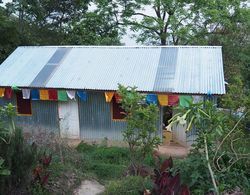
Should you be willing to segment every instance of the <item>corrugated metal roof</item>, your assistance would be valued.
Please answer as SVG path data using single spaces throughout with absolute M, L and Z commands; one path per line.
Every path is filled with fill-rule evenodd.
M 224 94 L 225 90 L 221 47 L 211 46 L 138 46 L 133 47 L 119 46 L 30 46 L 28 47 L 18 47 L 0 66 L 0 86 L 38 87 L 74 89 L 105 90 L 117 90 L 118 83 L 128 86 L 138 86 L 138 91 L 151 92 L 164 92 L 175 93 L 198 94 Z M 58 63 L 51 73 L 47 75 L 42 84 L 41 79 L 39 75 L 39 82 L 41 86 L 36 85 L 32 86 L 32 83 L 39 73 L 41 74 L 45 66 L 49 66 L 52 58 L 56 58 L 56 53 L 60 53 L 58 50 L 65 47 L 70 49 L 66 54 Z

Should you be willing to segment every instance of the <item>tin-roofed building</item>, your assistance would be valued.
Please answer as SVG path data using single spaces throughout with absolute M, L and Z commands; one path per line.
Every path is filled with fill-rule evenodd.
M 106 138 L 114 140 L 122 140 L 122 132 L 126 126 L 126 122 L 119 112 L 119 106 L 112 95 L 110 101 L 108 96 L 118 89 L 118 83 L 127 86 L 136 86 L 139 92 L 147 94 L 158 94 L 171 96 L 178 95 L 192 95 L 203 99 L 208 93 L 214 96 L 225 94 L 225 89 L 221 46 L 148 46 L 134 47 L 112 46 L 29 46 L 27 47 L 18 47 L 0 66 L 0 87 L 4 97 L 0 98 L 0 105 L 10 102 L 17 106 L 17 123 L 32 132 L 42 131 L 59 133 L 63 136 L 84 139 L 101 139 Z M 176 128 L 173 133 L 177 141 L 185 145 L 188 140 L 183 130 Z M 162 135 L 162 125 L 165 105 L 159 105 L 160 111 L 160 118 L 158 126 L 160 135 Z M 11 93 L 10 87 L 22 89 Z

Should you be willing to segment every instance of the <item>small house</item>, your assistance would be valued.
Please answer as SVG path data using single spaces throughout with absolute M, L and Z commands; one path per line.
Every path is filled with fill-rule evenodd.
M 96 140 L 107 138 L 111 140 L 123 140 L 122 133 L 126 126 L 126 121 L 121 113 L 121 109 L 115 93 L 118 87 L 118 83 L 127 86 L 136 86 L 139 92 L 146 94 L 158 105 L 160 110 L 158 127 L 160 136 L 162 136 L 163 125 L 167 113 L 169 114 L 182 96 L 191 96 L 196 101 L 202 101 L 209 93 L 216 101 L 216 96 L 224 94 L 225 90 L 222 55 L 222 48 L 218 46 L 135 46 L 131 47 L 123 46 L 23 46 L 17 48 L 0 66 L 0 106 L 10 102 L 15 105 L 18 113 L 16 123 L 31 133 L 52 132 L 62 136 L 78 139 Z M 173 131 L 173 139 L 185 145 L 193 139 L 194 135 L 185 133 L 183 128 L 177 126 Z

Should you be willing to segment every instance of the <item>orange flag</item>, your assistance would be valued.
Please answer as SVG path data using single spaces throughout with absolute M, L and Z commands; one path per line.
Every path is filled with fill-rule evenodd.
M 5 88 L 0 88 L 0 97 L 4 97 Z
M 42 89 L 44 90 L 39 90 L 40 96 L 40 100 L 49 100 L 49 94 L 48 90 L 46 90 Z
M 160 94 L 159 93 L 158 98 L 159 104 L 162 106 L 168 106 L 168 95 Z
M 106 102 L 111 102 L 112 99 L 114 95 L 114 92 L 105 92 L 105 96 Z

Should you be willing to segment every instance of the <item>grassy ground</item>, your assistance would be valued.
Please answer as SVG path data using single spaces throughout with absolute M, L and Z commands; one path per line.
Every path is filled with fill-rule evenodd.
M 66 147 L 63 143 L 60 148 L 57 146 L 50 150 L 52 154 L 52 161 L 49 167 L 50 174 L 49 181 L 44 192 L 40 192 L 41 190 L 40 188 L 36 188 L 33 190 L 33 194 L 44 194 L 48 193 L 57 194 L 72 194 L 75 189 L 79 186 L 82 180 L 87 179 L 92 179 L 96 180 L 102 184 L 106 186 L 111 186 L 111 192 L 113 187 L 119 185 L 124 186 L 123 183 L 127 184 L 128 183 L 134 183 L 127 185 L 132 188 L 133 194 L 138 194 L 138 192 L 134 192 L 133 189 L 139 186 L 144 185 L 144 179 L 138 178 L 128 178 L 124 181 L 124 176 L 125 176 L 129 166 L 129 156 L 128 148 L 118 147 L 108 147 L 104 145 L 90 145 L 82 142 L 75 148 Z M 154 164 L 152 157 L 146 157 L 145 163 L 149 166 L 153 166 Z M 149 187 L 150 185 L 148 179 L 146 182 Z

